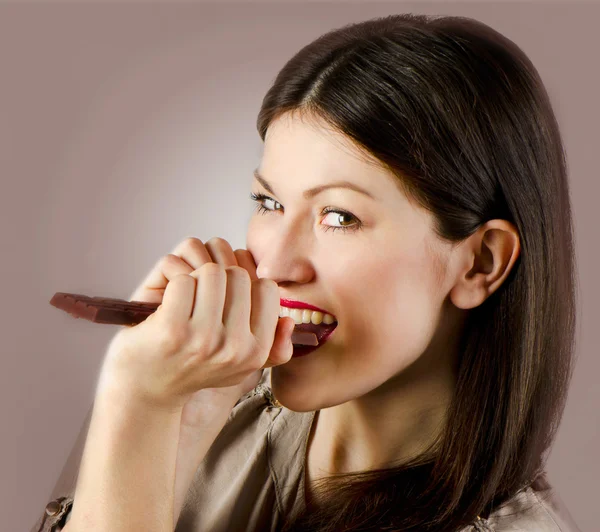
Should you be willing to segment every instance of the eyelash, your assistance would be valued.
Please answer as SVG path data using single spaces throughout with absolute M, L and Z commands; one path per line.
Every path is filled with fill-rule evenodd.
M 362 223 L 355 216 L 348 212 L 328 207 L 323 210 L 321 214 L 324 215 L 334 212 L 351 217 L 358 222 L 350 226 L 342 226 L 338 227 L 332 226 L 325 226 L 324 231 L 333 230 L 333 231 L 340 230 L 344 232 L 354 232 L 362 228 Z M 265 214 L 276 211 L 273 209 L 268 209 L 261 204 L 260 202 L 264 200 L 270 200 L 278 204 L 274 199 L 261 193 L 256 194 L 251 192 L 250 199 L 257 202 L 256 209 L 260 214 Z

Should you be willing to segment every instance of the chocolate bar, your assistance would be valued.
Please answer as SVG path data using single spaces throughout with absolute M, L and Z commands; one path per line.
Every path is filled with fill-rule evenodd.
M 138 301 L 129 301 L 121 299 L 93 296 L 72 293 L 56 292 L 50 301 L 50 304 L 70 314 L 76 318 L 80 318 L 97 323 L 123 325 L 131 326 L 140 323 L 157 310 L 159 303 L 154 303 Z M 298 345 L 307 345 L 314 346 L 318 345 L 317 336 L 313 333 L 294 330 L 292 334 L 292 343 Z

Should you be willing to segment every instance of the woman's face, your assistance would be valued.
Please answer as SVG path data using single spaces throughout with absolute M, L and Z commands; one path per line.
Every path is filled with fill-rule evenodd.
M 392 386 L 379 387 L 402 373 L 427 352 L 427 362 L 412 366 L 425 367 L 425 372 L 435 371 L 435 364 L 441 364 L 448 346 L 440 332 L 444 327 L 444 301 L 450 287 L 445 285 L 446 246 L 432 233 L 432 215 L 410 203 L 397 186 L 396 178 L 385 170 L 365 161 L 347 138 L 329 129 L 325 123 L 303 120 L 289 114 L 273 122 L 269 127 L 258 172 L 270 185 L 271 193 L 254 178 L 251 192 L 270 196 L 260 202 L 269 212 L 254 212 L 248 224 L 246 247 L 254 257 L 258 278 L 270 278 L 279 284 L 281 298 L 306 302 L 326 310 L 337 318 L 337 328 L 325 343 L 312 353 L 271 369 L 271 383 L 274 395 L 287 408 L 297 411 L 310 411 L 337 405 L 370 393 L 377 394 Z M 341 181 L 347 181 L 368 192 L 373 197 L 345 188 L 329 188 L 308 199 L 302 195 L 308 189 Z M 336 211 L 323 214 L 325 208 Z

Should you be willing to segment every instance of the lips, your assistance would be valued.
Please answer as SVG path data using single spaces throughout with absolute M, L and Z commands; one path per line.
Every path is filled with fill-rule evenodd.
M 324 337 L 325 337 L 329 334 L 337 327 L 338 323 L 334 321 L 334 323 L 328 325 L 323 323 L 318 325 L 311 323 L 304 323 L 295 325 L 295 330 L 303 332 L 309 332 L 314 333 L 317 337 L 319 344 L 321 344 Z
M 324 314 L 329 314 L 333 316 L 330 312 L 310 304 L 299 301 L 292 300 L 281 298 L 280 301 L 280 305 L 292 309 L 306 309 L 320 312 Z

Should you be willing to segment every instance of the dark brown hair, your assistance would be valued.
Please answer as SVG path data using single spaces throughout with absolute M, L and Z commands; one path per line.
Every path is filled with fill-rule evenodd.
M 317 482 L 320 496 L 299 515 L 290 518 L 283 530 L 287 532 L 366 530 L 455 531 L 473 522 L 479 514 L 483 517 L 540 476 L 563 412 L 573 366 L 576 296 L 572 226 L 566 159 L 559 129 L 548 95 L 536 69 L 517 45 L 485 24 L 466 17 L 399 14 L 351 24 L 325 34 L 303 48 L 284 65 L 264 99 L 256 125 L 264 142 L 269 123 L 287 111 L 323 119 L 395 175 L 408 196 L 434 215 L 436 234 L 450 242 L 459 242 L 473 234 L 486 221 L 499 218 L 510 221 L 519 232 L 521 252 L 506 281 L 482 305 L 470 310 L 457 363 L 457 385 L 442 434 L 433 446 L 417 458 L 393 468 L 332 476 Z

